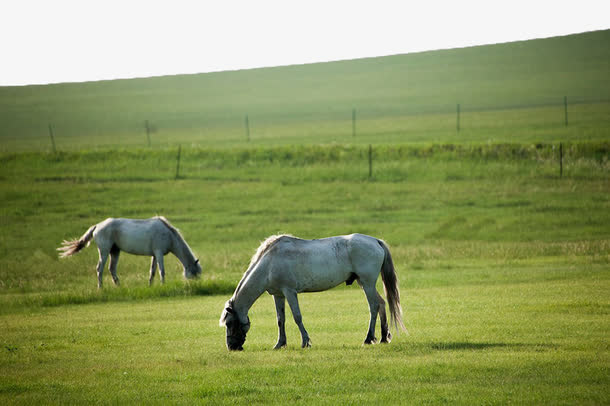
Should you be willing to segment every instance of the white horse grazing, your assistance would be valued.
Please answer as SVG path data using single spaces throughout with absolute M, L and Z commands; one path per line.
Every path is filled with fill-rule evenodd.
M 163 259 L 168 252 L 172 252 L 183 264 L 185 278 L 191 278 L 198 277 L 202 270 L 199 262 L 180 233 L 166 218 L 160 216 L 144 220 L 124 219 L 120 218 L 116 219 L 110 218 L 90 227 L 80 239 L 63 242 L 62 247 L 58 248 L 61 257 L 68 257 L 78 252 L 89 244 L 92 237 L 98 246 L 99 260 L 97 266 L 98 288 L 102 288 L 102 274 L 109 254 L 110 256 L 109 269 L 115 284 L 120 285 L 116 272 L 120 251 L 124 251 L 130 254 L 152 256 L 152 260 L 150 270 L 149 285 L 152 284 L 158 264 L 161 283 L 164 283 L 165 271 Z
M 248 312 L 252 305 L 265 291 L 274 296 L 279 330 L 279 336 L 275 349 L 286 347 L 285 320 L 285 299 L 287 299 L 295 321 L 300 330 L 303 348 L 311 346 L 310 338 L 304 327 L 296 294 L 303 292 L 316 292 L 330 289 L 344 282 L 350 286 L 355 279 L 365 292 L 370 311 L 369 329 L 364 344 L 376 343 L 375 332 L 376 317 L 379 313 L 381 325 L 381 342 L 389 343 L 391 339 L 385 309 L 385 302 L 376 289 L 376 281 L 381 274 L 392 320 L 394 327 L 405 329 L 402 319 L 398 282 L 391 255 L 387 246 L 383 241 L 366 235 L 353 234 L 314 240 L 305 240 L 287 235 L 272 236 L 262 243 L 252 258 L 249 266 L 238 285 L 231 299 L 228 300 L 220 319 L 220 325 L 226 327 L 226 345 L 229 350 L 242 350 L 250 324 Z

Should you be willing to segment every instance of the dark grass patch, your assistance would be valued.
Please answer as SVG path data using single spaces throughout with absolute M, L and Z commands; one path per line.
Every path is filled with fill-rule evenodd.
M 50 182 L 73 183 L 77 183 L 81 184 L 86 183 L 117 183 L 122 182 L 126 183 L 143 182 L 153 182 L 163 180 L 163 178 L 143 177 L 111 177 L 107 178 L 95 177 L 62 176 L 49 176 L 47 177 L 39 177 L 35 178 L 35 182 Z M 178 179 L 184 179 L 181 175 Z
M 220 295 L 231 294 L 235 290 L 236 284 L 224 281 L 198 281 L 200 282 L 168 283 L 162 286 L 142 287 L 131 288 L 110 286 L 98 291 L 89 290 L 81 292 L 64 292 L 36 295 L 25 298 L 23 301 L 25 305 L 32 306 L 52 307 L 66 305 L 77 305 L 93 303 L 136 301 L 163 298 Z
M 33 389 L 30 386 L 21 384 L 3 384 L 5 385 L 0 385 L 0 395 L 3 395 L 14 396 L 25 393 Z

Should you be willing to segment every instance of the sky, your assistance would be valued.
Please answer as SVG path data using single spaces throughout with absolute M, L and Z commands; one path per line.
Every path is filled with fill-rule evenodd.
M 272 1 L 216 1 L 64 0 L 3 0 L 0 4 L 0 86 L 86 81 L 245 69 L 371 57 L 550 37 L 610 28 L 610 15 L 604 1 L 577 0 L 447 1 L 428 0 L 412 1 L 334 1 L 330 0 Z

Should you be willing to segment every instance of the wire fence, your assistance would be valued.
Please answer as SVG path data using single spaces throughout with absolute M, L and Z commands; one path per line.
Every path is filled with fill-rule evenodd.
M 377 105 L 334 106 L 323 109 L 297 111 L 293 106 L 271 112 L 252 107 L 252 112 L 225 112 L 217 114 L 190 112 L 166 112 L 146 115 L 121 112 L 101 119 L 94 114 L 88 119 L 71 120 L 67 117 L 35 125 L 27 131 L 12 133 L 5 130 L 1 138 L 3 151 L 49 149 L 53 151 L 94 147 L 165 147 L 178 144 L 191 144 L 211 147 L 220 146 L 246 145 L 259 142 L 285 144 L 337 142 L 392 143 L 425 141 L 438 142 L 440 138 L 467 133 L 479 135 L 461 141 L 473 142 L 491 139 L 502 142 L 520 141 L 526 138 L 548 140 L 548 136 L 542 133 L 572 126 L 589 127 L 588 134 L 576 134 L 577 138 L 606 139 L 610 129 L 610 99 L 593 99 L 563 96 L 519 103 L 480 105 L 460 102 L 438 106 L 421 103 L 415 107 L 388 102 Z M 453 138 L 447 142 L 458 142 Z

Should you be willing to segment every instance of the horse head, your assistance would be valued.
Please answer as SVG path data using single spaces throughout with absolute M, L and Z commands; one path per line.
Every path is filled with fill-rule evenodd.
M 187 267 L 184 267 L 184 276 L 189 279 L 197 278 L 201 275 L 202 271 L 202 269 L 198 258 L 193 264 Z
M 237 313 L 234 309 L 232 300 L 228 300 L 226 304 L 219 323 L 222 326 L 226 327 L 226 344 L 229 351 L 239 351 L 243 350 L 243 345 L 246 339 L 246 335 L 250 327 L 250 320 L 246 314 L 244 321 Z

